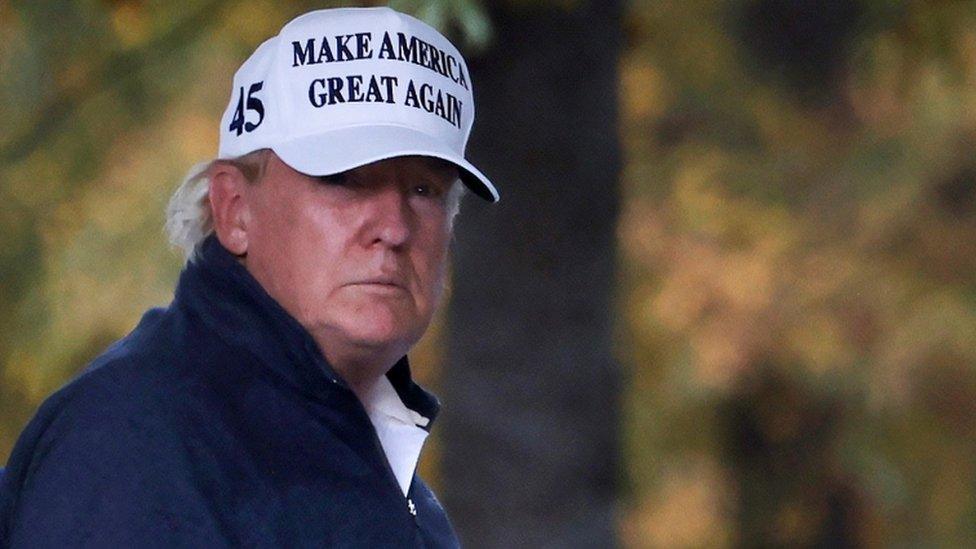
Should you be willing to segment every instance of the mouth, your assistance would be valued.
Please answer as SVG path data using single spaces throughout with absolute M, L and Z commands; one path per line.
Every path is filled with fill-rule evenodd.
M 357 281 L 347 285 L 350 286 L 356 286 L 367 287 L 376 289 L 399 290 L 404 290 L 406 289 L 405 285 L 395 278 L 385 277 L 376 277 Z

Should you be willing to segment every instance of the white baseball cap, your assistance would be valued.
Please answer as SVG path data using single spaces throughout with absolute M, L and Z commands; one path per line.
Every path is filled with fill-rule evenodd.
M 328 9 L 309 12 L 292 20 L 274 37 L 261 44 L 235 74 L 230 101 L 221 121 L 219 157 L 226 160 L 268 147 L 296 171 L 317 176 L 334 174 L 384 159 L 410 155 L 434 156 L 457 165 L 462 182 L 478 196 L 494 203 L 500 197 L 492 183 L 463 156 L 474 118 L 474 102 L 467 66 L 458 50 L 435 29 L 416 19 L 385 7 Z

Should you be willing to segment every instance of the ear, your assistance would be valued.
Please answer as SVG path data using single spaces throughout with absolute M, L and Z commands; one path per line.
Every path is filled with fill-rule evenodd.
M 238 256 L 246 255 L 248 247 L 248 230 L 250 215 L 248 200 L 248 183 L 242 172 L 235 165 L 218 161 L 211 167 L 210 180 L 209 199 L 213 218 L 214 230 L 220 243 L 230 252 Z

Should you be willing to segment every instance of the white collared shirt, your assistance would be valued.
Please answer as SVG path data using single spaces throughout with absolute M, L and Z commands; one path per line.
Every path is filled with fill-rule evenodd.
M 386 376 L 382 376 L 379 380 L 364 397 L 364 406 L 375 429 L 388 461 L 404 496 L 408 493 L 424 442 L 428 435 L 427 431 L 421 427 L 428 425 L 429 419 L 410 409 L 404 404 Z

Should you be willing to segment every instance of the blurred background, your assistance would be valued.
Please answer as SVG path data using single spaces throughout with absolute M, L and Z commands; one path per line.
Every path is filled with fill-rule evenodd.
M 728 547 L 733 546 L 965 546 L 976 538 L 976 2 L 883 0 L 592 1 L 576 0 L 417 0 L 390 3 L 448 32 L 469 57 L 478 113 L 469 153 L 500 189 L 502 201 L 493 207 L 468 198 L 459 217 L 451 300 L 415 353 L 416 376 L 443 397 L 444 413 L 421 463 L 468 546 Z M 147 308 L 167 304 L 183 261 L 166 243 L 162 228 L 165 202 L 191 164 L 212 158 L 233 72 L 255 47 L 297 14 L 319 7 L 384 4 L 293 0 L 13 0 L 0 7 L 0 464 L 39 404 L 114 340 L 128 332 Z

